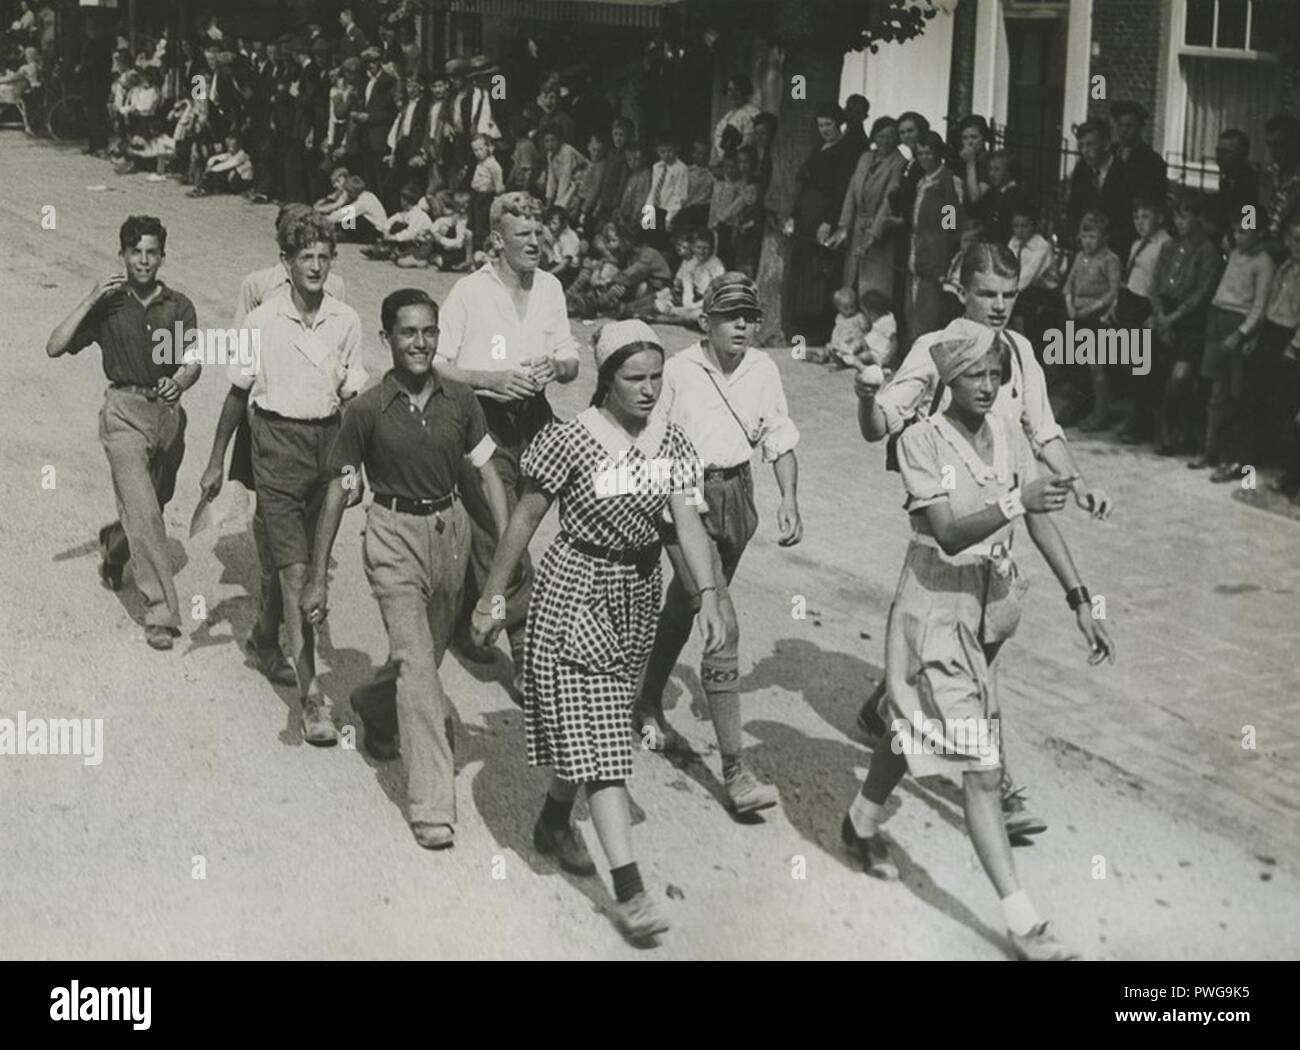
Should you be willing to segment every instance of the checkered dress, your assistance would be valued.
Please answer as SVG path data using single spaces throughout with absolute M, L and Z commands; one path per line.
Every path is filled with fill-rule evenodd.
M 632 775 L 631 704 L 651 648 L 661 599 L 661 571 L 657 560 L 649 570 L 584 554 L 558 537 L 541 559 L 528 609 L 523 670 L 526 735 L 529 765 L 549 767 L 570 783 L 624 779 Z M 521 460 L 521 472 L 559 499 L 561 530 L 580 540 L 614 549 L 644 548 L 659 541 L 657 526 L 669 497 L 667 491 L 598 496 L 595 474 L 613 458 L 581 417 L 567 422 L 551 424 L 534 439 Z M 688 438 L 676 424 L 665 425 L 653 458 L 670 458 L 697 470 L 698 459 Z M 627 454 L 629 464 L 647 458 L 635 445 Z

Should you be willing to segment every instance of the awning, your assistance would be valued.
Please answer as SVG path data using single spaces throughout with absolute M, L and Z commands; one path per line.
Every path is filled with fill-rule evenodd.
M 451 0 L 450 11 L 459 14 L 474 14 L 496 18 L 611 26 L 625 28 L 653 29 L 661 25 L 663 9 L 676 4 L 681 0 Z

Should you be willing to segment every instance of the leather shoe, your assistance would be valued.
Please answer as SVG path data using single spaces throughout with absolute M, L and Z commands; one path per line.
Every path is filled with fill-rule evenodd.
M 415 822 L 410 825 L 414 839 L 422 848 L 435 851 L 448 849 L 454 847 L 454 829 L 451 825 L 423 822 Z
M 147 625 L 145 631 L 146 641 L 150 647 L 162 651 L 171 650 L 174 644 L 172 632 L 170 628 L 160 625 Z
M 1218 466 L 1210 476 L 1210 481 L 1217 484 L 1225 483 L 1239 480 L 1242 476 L 1243 469 L 1241 464 L 1237 463 L 1231 463 Z
M 303 702 L 301 722 L 305 740 L 311 745 L 319 747 L 327 747 L 335 745 L 338 741 L 338 734 L 331 718 L 328 704 L 318 699 Z
M 555 855 L 562 869 L 574 875 L 589 876 L 596 874 L 597 869 L 579 833 L 571 826 L 561 829 L 554 829 L 547 826 L 539 815 L 534 828 L 533 838 L 534 846 L 541 855 Z
M 670 923 L 647 893 L 642 891 L 627 901 L 618 903 L 615 910 L 616 922 L 623 933 L 631 941 L 644 941 L 666 932 L 670 929 Z
M 896 880 L 900 877 L 897 867 L 890 858 L 889 851 L 883 836 L 879 833 L 866 838 L 858 834 L 849 816 L 846 813 L 841 826 L 841 840 L 852 851 L 862 864 L 864 872 L 873 877 L 888 881 Z
M 297 677 L 292 665 L 284 655 L 278 644 L 267 646 L 260 645 L 254 638 L 249 638 L 246 644 L 247 651 L 253 658 L 262 674 L 273 684 L 291 686 L 297 685 Z

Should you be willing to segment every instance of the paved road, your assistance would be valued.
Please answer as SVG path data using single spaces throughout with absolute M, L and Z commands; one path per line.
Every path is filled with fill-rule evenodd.
M 271 689 L 240 655 L 254 612 L 255 569 L 236 488 L 223 494 L 221 532 L 181 543 L 225 385 L 214 369 L 186 398 L 191 446 L 169 512 L 183 599 L 204 606 L 172 654 L 147 649 L 131 603 L 96 586 L 94 535 L 112 512 L 111 488 L 95 428 L 103 381 L 95 353 L 50 363 L 41 350 L 50 328 L 114 261 L 117 224 L 132 211 L 161 215 L 172 236 L 163 277 L 195 299 L 201 324 L 229 324 L 240 276 L 273 260 L 272 209 L 223 198 L 187 201 L 176 184 L 113 176 L 102 162 L 6 133 L 0 139 L 0 365 L 9 402 L 1 418 L 0 543 L 0 714 L 104 719 L 105 760 L 90 768 L 74 757 L 0 756 L 1 953 L 18 957 L 1005 958 L 998 907 L 963 834 L 954 794 L 908 784 L 888 825 L 904 851 L 902 883 L 884 886 L 857 873 L 838 847 L 837 824 L 869 757 L 851 734 L 857 702 L 881 675 L 884 616 L 907 540 L 898 481 L 857 437 L 848 376 L 777 355 L 802 438 L 800 494 L 807 539 L 790 552 L 775 546 L 775 482 L 764 468 L 756 484 L 763 523 L 738 582 L 747 729 L 758 762 L 782 789 L 785 804 L 760 827 L 735 825 L 720 808 L 715 756 L 679 767 L 642 755 L 632 791 L 643 818 L 634 832 L 649 886 L 668 895 L 675 931 L 650 954 L 625 946 L 609 924 L 604 884 L 569 878 L 532 853 L 528 839 L 546 776 L 525 766 L 520 715 L 504 695 L 505 658 L 488 673 L 447 660 L 443 679 L 458 709 L 460 836 L 451 855 L 416 849 L 401 818 L 402 772 L 350 750 L 317 751 L 300 743 L 290 692 Z M 1084 471 L 1115 496 L 1121 510 L 1103 526 L 1072 512 L 1062 523 L 1093 592 L 1104 594 L 1121 653 L 1119 665 L 1091 671 L 1057 588 L 1036 556 L 1024 558 L 1033 586 L 1020 635 L 1002 657 L 1011 760 L 1052 831 L 1016 856 L 1027 886 L 1069 939 L 1094 958 L 1294 957 L 1300 953 L 1296 824 L 1300 809 L 1300 663 L 1296 660 L 1300 524 L 1246 507 L 1174 463 L 1095 439 L 1077 443 Z M 386 657 L 384 634 L 359 563 L 359 511 L 340 530 L 323 685 L 347 716 L 346 693 Z M 452 281 L 367 262 L 346 245 L 337 264 L 368 327 L 377 328 L 379 299 L 399 283 L 423 283 L 440 299 Z M 704 751 L 710 745 L 692 641 L 673 687 L 671 718 Z M 592 383 L 589 353 L 580 380 L 556 398 L 566 417 L 586 403 Z M 366 365 L 385 367 L 376 336 L 367 339 Z M 41 229 L 41 206 L 55 205 L 56 229 Z M 807 599 L 807 618 L 791 615 L 796 595 Z M 1243 726 L 1254 726 L 1256 748 L 1243 749 Z M 664 329 L 672 350 L 689 337 Z

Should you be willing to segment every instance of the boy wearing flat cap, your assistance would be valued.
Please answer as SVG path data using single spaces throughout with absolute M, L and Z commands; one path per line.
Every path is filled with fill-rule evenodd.
M 749 461 L 757 448 L 772 465 L 782 497 L 777 516 L 781 547 L 794 546 L 803 536 L 796 495 L 798 430 L 789 415 L 778 368 L 767 354 L 748 345 L 762 317 L 756 284 L 751 277 L 732 270 L 717 277 L 707 291 L 703 310 L 709 335 L 667 361 L 656 415 L 677 424 L 686 432 L 703 465 L 704 518 L 726 636 L 718 650 L 704 655 L 700 673 L 718 740 L 729 807 L 739 817 L 777 805 L 777 789 L 759 781 L 744 761 L 738 682 L 738 619 L 728 588 L 744 550 L 758 526 Z M 656 638 L 634 714 L 634 725 L 648 750 L 687 751 L 684 740 L 666 724 L 661 695 L 689 633 L 700 590 L 671 531 L 664 538 L 676 571 L 659 617 Z

